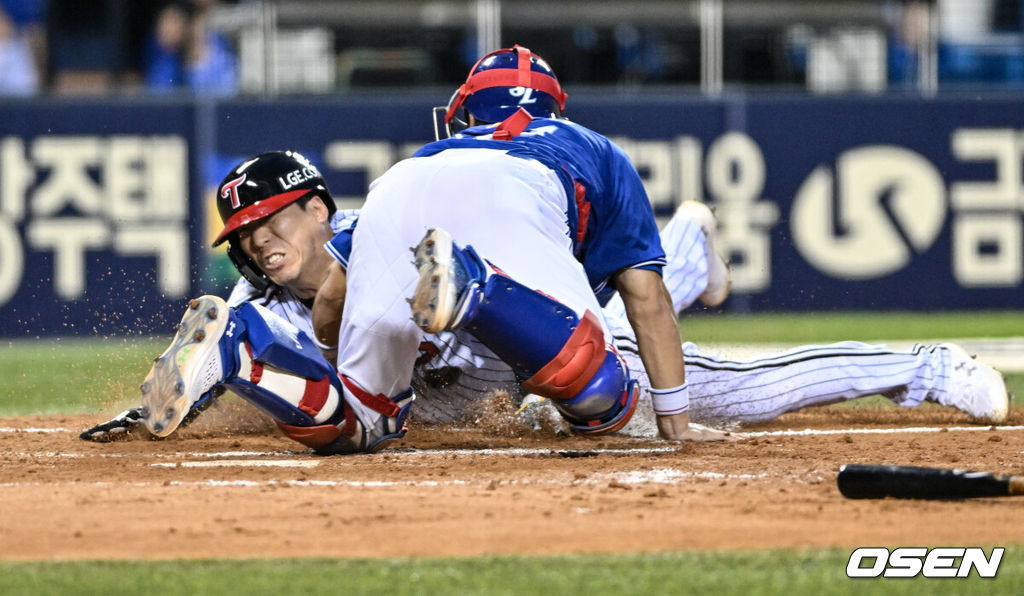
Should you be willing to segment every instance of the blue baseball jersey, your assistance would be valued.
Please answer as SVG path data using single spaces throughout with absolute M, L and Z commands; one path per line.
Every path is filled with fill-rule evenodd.
M 324 245 L 329 253 L 344 269 L 348 269 L 354 231 L 357 224 L 360 210 L 358 209 L 339 210 L 338 212 L 342 217 L 336 217 L 340 223 L 333 228 L 335 235 Z
M 665 257 L 651 206 L 639 175 L 623 151 L 604 136 L 564 119 L 537 118 L 532 120 L 521 133 L 506 140 L 495 140 L 492 135 L 497 125 L 480 126 L 468 129 L 451 138 L 428 144 L 415 153 L 413 157 L 426 157 L 451 148 L 493 148 L 514 156 L 538 161 L 558 174 L 567 193 L 569 210 L 566 214 L 575 255 L 582 262 L 590 284 L 601 303 L 606 303 L 615 290 L 609 282 L 612 275 L 626 268 L 652 269 L 659 272 L 665 264 Z

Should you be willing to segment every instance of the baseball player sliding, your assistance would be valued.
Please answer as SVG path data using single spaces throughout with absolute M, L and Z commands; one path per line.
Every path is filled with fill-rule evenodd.
M 381 343 L 359 341 L 360 323 L 375 311 L 357 307 L 367 299 L 345 300 L 342 352 L 363 382 L 346 388 L 314 347 L 310 305 L 315 290 L 324 279 L 342 277 L 349 294 L 370 274 L 369 290 L 393 272 L 383 273 L 350 247 L 377 238 L 377 233 L 353 232 L 354 213 L 335 213 L 334 204 L 315 168 L 295 153 L 274 153 L 244 161 L 227 176 L 218 191 L 218 204 L 226 226 L 218 241 L 228 241 L 230 257 L 243 275 L 227 305 L 211 296 L 193 302 L 172 345 L 155 364 L 143 387 L 143 405 L 83 433 L 85 439 L 108 440 L 144 423 L 155 434 L 167 436 L 190 414 L 195 416 L 219 388 L 230 388 L 274 418 L 286 433 L 322 452 L 371 450 L 398 436 L 413 395 L 400 387 L 411 384 L 419 398 L 415 415 L 426 422 L 450 421 L 466 414 L 468 405 L 495 389 L 516 389 L 531 363 L 519 361 L 519 373 L 505 363 L 516 355 L 495 356 L 506 333 L 498 333 L 497 351 L 485 346 L 487 315 L 474 328 L 471 298 L 511 279 L 498 260 L 476 260 L 475 278 L 459 287 L 458 255 L 472 251 L 436 235 L 427 238 L 450 249 L 437 265 L 424 242 L 417 254 L 422 280 L 409 264 L 403 288 L 421 283 L 417 320 L 433 330 L 470 323 L 453 331 L 422 335 L 403 320 L 394 324 L 405 333 L 400 349 L 417 364 L 408 382 L 402 374 L 379 374 L 380 362 L 368 367 L 391 384 L 375 393 L 366 389 L 362 362 L 376 357 Z M 930 400 L 960 408 L 975 417 L 998 421 L 1005 417 L 1007 400 L 1001 377 L 954 346 L 928 346 L 903 353 L 847 341 L 830 346 L 810 347 L 750 362 L 733 362 L 702 354 L 692 343 L 685 346 L 693 416 L 760 421 L 800 407 L 880 393 L 908 406 Z M 678 309 L 700 297 L 710 303 L 723 300 L 728 289 L 726 268 L 714 251 L 714 220 L 700 204 L 685 203 L 661 235 L 670 255 L 664 275 Z M 569 284 L 551 290 L 564 301 L 583 305 L 572 309 L 580 322 L 590 314 L 602 322 L 600 343 L 614 338 L 617 350 L 604 349 L 603 367 L 611 369 L 612 386 L 623 386 L 619 399 L 598 395 L 597 408 L 555 401 L 571 424 L 583 431 L 623 427 L 636 399 L 629 380 L 614 381 L 624 370 L 618 359 L 636 360 L 637 345 L 630 325 L 621 318 L 627 307 L 613 300 L 600 317 L 589 293 Z M 509 157 L 506 149 L 484 149 L 505 156 L 497 162 L 516 164 L 508 185 L 523 184 L 526 179 L 543 191 L 569 187 L 568 183 L 521 157 Z M 445 145 L 427 147 L 439 154 L 471 148 L 458 145 L 482 136 L 485 143 L 503 143 L 493 127 L 471 131 Z M 516 109 L 524 92 L 506 84 L 484 88 L 499 102 Z M 397 175 L 376 184 L 373 191 L 409 202 L 403 207 L 414 212 L 418 205 L 392 184 L 407 178 Z M 500 253 L 517 273 L 530 277 L 529 267 L 513 264 L 517 256 L 485 243 L 488 258 Z M 454 275 L 449 295 L 432 294 L 434 274 Z M 537 219 L 536 228 L 562 220 L 571 235 L 570 201 L 565 198 L 563 218 Z M 606 293 L 608 279 L 590 275 L 584 256 L 584 272 L 592 289 Z M 644 368 L 633 362 L 628 369 L 643 388 L 649 381 Z M 483 161 L 469 178 L 485 186 L 496 178 L 476 175 L 491 166 Z M 515 138 L 535 126 L 573 126 L 562 122 L 530 120 Z M 340 264 L 334 266 L 320 244 L 337 232 L 328 247 Z M 494 55 L 512 54 L 518 70 L 522 51 L 514 48 Z M 432 306 L 446 297 L 454 299 L 455 309 Z M 364 229 L 390 225 L 378 215 Z M 591 249 L 577 237 L 572 251 Z M 475 243 L 477 236 L 445 221 Z M 699 429 L 702 438 L 717 438 L 710 429 Z M 394 307 L 394 302 L 378 305 L 377 314 Z M 470 89 L 463 103 L 472 107 L 474 92 Z M 574 264 L 564 259 L 560 266 L 571 272 Z M 557 241 L 561 236 L 549 232 L 544 241 Z M 535 88 L 531 98 L 543 97 L 544 90 Z M 549 193 L 558 213 L 557 192 Z

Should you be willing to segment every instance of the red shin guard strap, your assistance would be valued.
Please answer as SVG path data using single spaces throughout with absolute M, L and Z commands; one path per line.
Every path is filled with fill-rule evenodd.
M 313 417 L 318 415 L 327 401 L 331 385 L 327 377 L 318 381 L 310 379 L 306 379 L 306 384 L 304 393 L 298 405 L 298 409 Z
M 244 342 L 245 347 L 251 362 L 250 378 L 250 382 L 254 384 L 259 384 L 264 371 L 264 367 L 262 363 L 254 359 L 251 346 L 248 342 Z
M 604 362 L 606 355 L 603 329 L 595 314 L 588 310 L 559 353 L 547 364 L 523 383 L 523 388 L 532 393 L 553 399 L 570 399 L 579 393 L 593 377 Z
M 364 405 L 372 410 L 390 418 L 397 416 L 400 410 L 397 404 L 386 396 L 379 394 L 375 395 L 370 393 L 361 387 L 354 381 L 344 375 L 339 375 L 346 389 Z

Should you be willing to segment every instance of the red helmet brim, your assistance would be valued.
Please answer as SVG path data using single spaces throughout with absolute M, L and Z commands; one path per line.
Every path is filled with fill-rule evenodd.
M 289 204 L 298 200 L 312 191 L 308 189 L 298 189 L 273 196 L 248 206 L 234 213 L 225 223 L 224 229 L 220 233 L 211 246 L 217 246 L 224 242 L 230 234 L 243 226 L 267 217 L 275 213 Z

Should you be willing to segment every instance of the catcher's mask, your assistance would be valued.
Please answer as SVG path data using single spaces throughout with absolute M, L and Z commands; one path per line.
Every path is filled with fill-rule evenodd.
M 241 162 L 230 171 L 218 187 L 216 201 L 224 227 L 214 242 L 213 247 L 228 241 L 228 256 L 240 273 L 260 291 L 265 290 L 274 283 L 242 249 L 238 241 L 237 229 L 270 216 L 293 203 L 315 195 L 323 201 L 330 216 L 336 212 L 336 206 L 320 173 L 315 166 L 296 151 L 276 151 L 261 154 Z
M 454 93 L 446 107 L 434 107 L 434 126 L 436 139 L 446 138 L 468 127 L 470 114 L 480 123 L 490 123 L 501 122 L 522 108 L 535 117 L 559 118 L 564 112 L 567 95 L 561 88 L 553 70 L 542 58 L 524 47 L 516 45 L 511 48 L 500 49 L 483 57 L 473 66 L 467 79 Z

